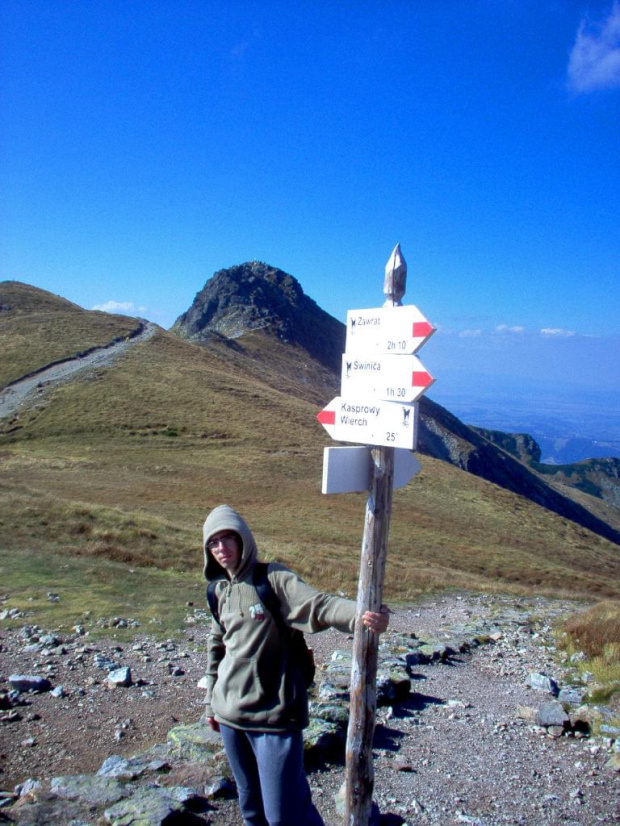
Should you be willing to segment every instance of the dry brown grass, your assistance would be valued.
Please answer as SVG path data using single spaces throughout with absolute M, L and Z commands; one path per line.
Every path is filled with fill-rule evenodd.
M 591 675 L 588 694 L 591 701 L 607 703 L 620 715 L 620 603 L 616 601 L 603 601 L 567 619 L 559 630 L 559 646 L 570 654 L 578 652 L 585 654 L 586 658 L 578 661 L 577 666 L 580 672 L 587 672 Z M 616 725 L 620 724 L 620 716 L 611 722 Z
M 611 647 L 615 647 L 617 660 L 620 664 L 620 603 L 611 601 L 603 601 L 583 612 L 569 618 L 563 625 L 563 629 L 569 635 L 575 648 L 582 651 L 590 658 L 602 657 L 607 649 L 608 652 Z
M 6 446 L 1 477 L 17 496 L 24 490 L 53 492 L 54 516 L 45 534 L 30 510 L 18 507 L 4 492 L 4 542 L 22 533 L 39 536 L 43 547 L 53 541 L 74 549 L 76 537 L 85 544 L 81 553 L 102 553 L 113 558 L 131 558 L 133 563 L 189 569 L 199 567 L 201 524 L 209 508 L 226 501 L 245 513 L 265 554 L 298 568 L 310 581 L 325 588 L 355 594 L 365 506 L 364 495 L 322 496 L 319 490 L 321 471 L 321 434 L 314 449 L 275 450 L 269 445 L 246 444 L 240 439 L 226 443 L 182 437 L 114 438 L 83 441 L 35 439 Z M 424 471 L 403 490 L 395 492 L 385 590 L 391 599 L 405 600 L 424 590 L 448 587 L 582 595 L 617 595 L 620 569 L 616 546 L 499 488 L 435 460 L 424 458 Z M 131 523 L 138 513 L 142 519 L 138 527 L 161 536 L 161 520 L 170 526 L 167 542 L 157 553 Z M 100 509 L 110 509 L 114 516 L 112 529 Z M 97 516 L 97 531 L 82 509 Z M 177 528 L 178 543 L 173 543 L 172 528 Z
M 109 344 L 114 338 L 127 335 L 138 327 L 136 319 L 96 312 L 89 312 L 61 298 L 17 282 L 0 282 L 0 351 L 0 388 L 49 363 L 73 356 L 88 349 Z
M 0 548 L 97 560 L 117 560 L 136 567 L 201 573 L 200 528 L 207 510 L 224 501 L 238 508 L 252 525 L 264 555 L 290 564 L 315 585 L 330 591 L 356 592 L 366 496 L 358 494 L 324 497 L 320 492 L 323 445 L 332 444 L 314 416 L 334 391 L 326 386 L 324 399 L 316 404 L 294 396 L 294 363 L 282 372 L 282 386 L 272 387 L 268 368 L 257 369 L 269 357 L 270 339 L 252 341 L 253 361 L 248 363 L 236 349 L 234 365 L 222 345 L 207 349 L 186 343 L 161 330 L 151 340 L 132 346 L 110 369 L 98 370 L 83 380 L 57 387 L 40 406 L 22 413 L 13 432 L 0 422 Z M 620 594 L 620 558 L 616 545 L 503 489 L 438 460 L 422 457 L 423 470 L 406 488 L 395 492 L 386 578 L 386 598 L 405 602 L 423 591 L 446 588 L 617 598 Z M 278 371 L 284 354 L 277 342 L 272 367 Z

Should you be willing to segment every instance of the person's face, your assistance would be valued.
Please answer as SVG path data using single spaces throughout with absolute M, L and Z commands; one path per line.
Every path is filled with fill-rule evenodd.
M 212 535 L 207 545 L 209 551 L 220 565 L 224 568 L 226 572 L 234 572 L 240 563 L 241 557 L 241 545 L 239 537 L 237 534 L 228 530 L 223 530 Z

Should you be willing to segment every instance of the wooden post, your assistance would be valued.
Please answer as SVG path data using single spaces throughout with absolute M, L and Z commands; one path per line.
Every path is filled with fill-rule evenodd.
M 372 757 L 376 704 L 376 681 L 379 638 L 362 625 L 361 617 L 366 610 L 379 611 L 381 605 L 392 502 L 394 463 L 394 449 L 390 447 L 378 447 L 371 450 L 372 458 L 371 485 L 366 507 L 357 602 L 357 616 L 354 637 L 350 692 L 351 700 L 346 750 L 345 789 L 345 826 L 367 826 L 371 815 L 374 780 Z M 400 305 L 406 282 L 406 264 L 397 244 L 385 268 L 384 292 L 387 298 L 385 306 Z

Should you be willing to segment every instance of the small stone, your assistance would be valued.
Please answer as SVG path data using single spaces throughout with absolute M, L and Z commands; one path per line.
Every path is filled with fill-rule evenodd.
M 96 774 L 100 776 L 115 777 L 125 779 L 134 779 L 135 774 L 130 768 L 129 760 L 117 755 L 113 755 L 106 759 Z
M 32 792 L 40 790 L 42 785 L 40 781 L 30 778 L 15 787 L 14 792 L 20 797 L 24 797 Z
M 569 722 L 569 718 L 560 702 L 556 701 L 550 701 L 540 705 L 537 712 L 535 722 L 536 724 L 547 727 L 560 727 L 564 728 Z
M 0 612 L 0 620 L 4 620 L 8 619 L 17 618 L 22 615 L 15 609 L 5 609 Z
M 537 717 L 537 710 L 532 707 L 519 705 L 517 708 L 517 716 L 522 719 L 531 724 L 535 724 Z
M 209 799 L 228 799 L 236 797 L 236 790 L 234 785 L 229 778 L 223 776 L 213 777 L 211 784 L 205 787 L 204 792 L 205 796 Z
M 111 671 L 117 668 L 117 664 L 107 656 L 100 654 L 95 654 L 94 659 L 94 663 L 96 667 L 105 670 Z
M 540 673 L 530 673 L 527 683 L 533 690 L 547 693 L 557 697 L 559 689 L 557 682 L 552 678 Z
M 143 787 L 134 792 L 129 799 L 120 801 L 104 811 L 104 816 L 107 821 L 113 824 L 156 824 L 171 823 L 184 804 L 174 799 L 171 789 L 165 789 L 154 787 Z
M 12 688 L 22 693 L 35 692 L 46 692 L 51 690 L 51 683 L 47 678 L 31 675 L 20 675 L 14 674 L 9 676 L 9 683 Z
M 130 687 L 132 684 L 131 672 L 129 667 L 121 667 L 109 672 L 107 679 L 108 686 L 113 688 L 120 687 Z
M 620 772 L 620 752 L 615 752 L 608 760 L 605 765 L 606 768 L 616 772 Z
M 584 689 L 572 686 L 568 687 L 563 687 L 560 691 L 558 697 L 559 702 L 574 706 L 578 706 L 582 703 L 585 692 Z

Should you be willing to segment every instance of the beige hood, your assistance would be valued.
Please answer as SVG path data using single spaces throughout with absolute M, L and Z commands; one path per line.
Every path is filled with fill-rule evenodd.
M 212 509 L 204 523 L 203 530 L 204 576 L 207 581 L 224 578 L 228 578 L 226 572 L 207 549 L 207 543 L 214 534 L 224 530 L 234 531 L 241 537 L 242 545 L 241 561 L 239 567 L 235 572 L 235 579 L 242 579 L 248 570 L 252 568 L 257 559 L 257 546 L 251 531 L 244 519 L 233 509 L 225 504 Z

